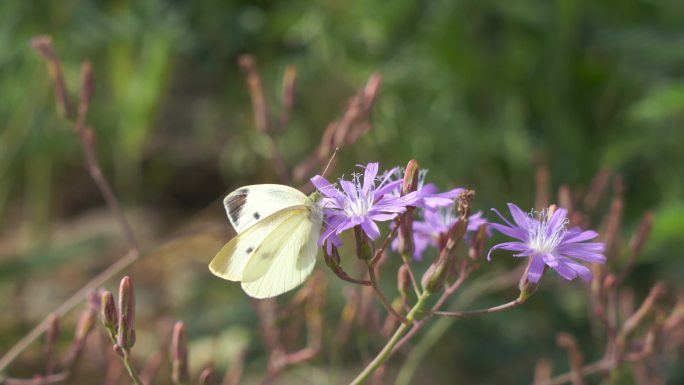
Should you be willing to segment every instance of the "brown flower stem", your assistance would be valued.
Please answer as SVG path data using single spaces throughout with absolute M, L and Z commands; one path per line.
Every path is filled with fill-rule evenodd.
M 119 272 L 139 258 L 141 253 L 138 243 L 118 201 L 100 168 L 96 155 L 92 130 L 85 126 L 85 119 L 88 109 L 88 103 L 85 99 L 89 97 L 88 92 L 82 92 L 82 99 L 79 110 L 79 115 L 75 123 L 82 143 L 87 169 L 105 199 L 106 203 L 114 215 L 122 230 L 130 248 L 128 253 L 90 281 L 82 288 L 52 312 L 60 317 L 70 310 L 86 297 L 87 293 L 101 285 L 112 276 Z M 45 318 L 9 350 L 0 360 L 0 372 L 4 370 L 13 360 L 46 330 L 48 325 L 48 318 Z M 34 46 L 45 58 L 49 69 L 59 64 L 58 58 L 52 49 L 51 40 L 41 40 L 37 47 L 34 39 Z M 63 80 L 56 83 L 59 93 L 64 93 Z M 91 70 L 88 65 L 84 65 L 84 79 L 88 77 L 87 72 Z M 73 113 L 67 113 L 63 115 L 67 119 L 73 119 Z M 52 54 L 47 56 L 44 51 L 47 47 Z M 92 86 L 84 82 L 84 90 Z M 66 96 L 61 99 L 69 100 Z M 69 101 L 64 104 L 70 106 Z M 72 111 L 70 107 L 66 111 Z
M 405 325 L 408 323 L 407 319 L 397 312 L 393 307 L 390 302 L 381 290 L 375 269 L 372 262 L 367 263 L 370 280 L 372 286 L 376 294 L 387 310 L 401 322 Z
M 613 363 L 609 360 L 602 359 L 602 360 L 596 362 L 589 365 L 584 366 L 576 373 L 570 372 L 554 377 L 548 381 L 544 382 L 540 382 L 534 385 L 561 385 L 572 381 L 573 377 L 577 374 L 582 375 L 580 376 L 585 377 L 592 374 L 609 370 L 613 367 Z
M 269 147 L 269 151 L 271 155 L 272 161 L 279 178 L 283 183 L 288 185 L 292 184 L 288 169 L 285 162 L 284 157 L 277 144 L 276 140 L 269 134 L 267 134 Z
M 12 378 L 8 377 L 4 378 L 0 377 L 0 383 L 7 385 L 45 385 L 59 383 L 65 381 L 69 377 L 70 373 L 66 371 L 59 373 L 27 379 Z
M 232 364 L 226 372 L 222 380 L 221 385 L 238 385 L 242 376 L 242 374 L 246 357 L 246 351 L 242 349 L 238 354 Z
M 61 316 L 65 314 L 81 302 L 92 291 L 103 284 L 114 275 L 120 272 L 127 267 L 133 262 L 138 259 L 138 253 L 134 251 L 130 251 L 111 265 L 105 270 L 92 279 L 77 292 L 65 301 L 54 310 L 51 313 Z M 8 351 L 0 359 L 0 372 L 4 371 L 4 369 L 16 359 L 18 355 L 22 352 L 46 330 L 48 325 L 48 317 L 46 317 Z
M 584 378 L 581 372 L 584 359 L 582 354 L 579 348 L 578 343 L 575 337 L 568 333 L 559 333 L 557 339 L 558 345 L 567 350 L 569 358 L 571 378 L 572 385 L 585 385 Z

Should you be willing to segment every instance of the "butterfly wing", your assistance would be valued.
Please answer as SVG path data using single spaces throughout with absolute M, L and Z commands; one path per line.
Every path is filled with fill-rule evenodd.
M 298 214 L 303 206 L 294 206 L 285 209 L 261 219 L 256 226 L 252 226 L 241 232 L 227 243 L 217 254 L 211 262 L 209 266 L 212 273 L 222 278 L 233 281 L 241 281 L 245 267 L 261 244 L 281 225 L 292 217 Z
M 322 224 L 322 215 L 317 207 L 309 203 L 305 207 L 293 209 L 294 213 L 285 220 L 267 237 L 263 241 L 251 257 L 244 268 L 241 281 L 243 290 L 249 295 L 256 298 L 269 298 L 286 292 L 301 284 L 311 273 L 315 264 L 318 248 L 317 243 Z
M 230 193 L 224 200 L 224 206 L 229 219 L 236 232 L 239 234 L 259 222 L 284 209 L 296 206 L 310 205 L 310 199 L 304 194 L 298 190 L 288 186 L 273 184 L 261 184 L 242 187 Z

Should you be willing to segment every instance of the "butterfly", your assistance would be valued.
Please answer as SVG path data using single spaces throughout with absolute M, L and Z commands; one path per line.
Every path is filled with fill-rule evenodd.
M 268 298 L 282 294 L 300 285 L 311 273 L 315 264 L 318 251 L 318 242 L 323 220 L 323 213 L 319 203 L 320 193 L 316 192 L 309 196 L 289 186 L 273 184 L 260 184 L 242 187 L 230 193 L 224 200 L 224 206 L 229 220 L 237 234 L 216 255 L 208 266 L 212 273 L 227 280 L 241 282 L 242 289 L 250 296 L 257 298 Z

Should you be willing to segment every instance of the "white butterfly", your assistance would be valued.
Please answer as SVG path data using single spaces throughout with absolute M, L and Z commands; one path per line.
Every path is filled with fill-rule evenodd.
M 317 202 L 321 194 L 317 193 L 308 196 L 290 186 L 271 184 L 262 184 L 242 187 L 230 193 L 223 201 L 229 219 L 237 234 L 216 255 L 209 265 L 211 272 L 224 279 L 241 282 L 242 289 L 249 295 L 256 298 L 274 297 L 290 290 L 301 284 L 311 273 L 315 264 L 318 248 L 317 244 L 322 225 L 323 213 Z

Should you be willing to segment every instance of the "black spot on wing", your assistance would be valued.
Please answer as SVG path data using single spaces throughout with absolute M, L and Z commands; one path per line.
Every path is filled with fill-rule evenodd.
M 235 195 L 231 197 L 228 201 L 228 213 L 232 221 L 236 224 L 238 223 L 238 219 L 246 202 L 247 194 L 249 189 L 243 188 L 236 191 Z
M 246 250 L 246 252 L 247 254 L 251 253 L 254 249 L 253 247 L 248 247 Z
M 254 212 L 253 217 L 257 220 L 259 220 L 261 216 L 258 212 Z

